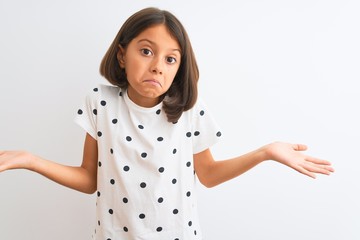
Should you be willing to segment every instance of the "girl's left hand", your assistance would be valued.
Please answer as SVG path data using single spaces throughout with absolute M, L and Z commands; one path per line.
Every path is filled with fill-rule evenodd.
M 334 170 L 332 167 L 330 162 L 325 160 L 320 159 L 310 156 L 304 154 L 303 151 L 307 150 L 307 146 L 302 144 L 294 144 L 279 142 L 274 142 L 263 147 L 264 152 L 266 153 L 267 159 L 276 161 L 294 169 L 295 170 L 303 174 L 316 179 L 316 174 L 330 175 Z

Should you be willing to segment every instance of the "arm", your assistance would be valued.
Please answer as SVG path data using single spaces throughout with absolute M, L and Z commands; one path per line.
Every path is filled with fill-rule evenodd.
M 85 139 L 83 156 L 83 160 L 81 166 L 75 167 L 62 165 L 39 157 L 23 151 L 0 151 L 0 172 L 12 169 L 27 169 L 38 173 L 53 181 L 65 186 L 89 194 L 96 192 L 97 176 L 97 157 L 98 159 L 97 141 L 87 134 Z
M 307 149 L 306 145 L 275 142 L 264 146 L 256 150 L 235 158 L 219 161 L 214 160 L 209 149 L 194 155 L 194 165 L 196 173 L 201 183 L 207 187 L 212 187 L 234 178 L 249 170 L 265 160 L 273 160 L 292 168 L 297 171 L 310 177 L 314 178 L 316 177 L 316 173 L 329 175 L 330 173 L 334 171 L 331 166 L 330 162 L 305 155 L 301 152 Z

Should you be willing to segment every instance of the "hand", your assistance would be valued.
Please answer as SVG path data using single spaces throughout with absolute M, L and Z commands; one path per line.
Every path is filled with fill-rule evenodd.
M 0 172 L 7 170 L 14 169 L 30 169 L 30 163 L 33 156 L 29 153 L 24 151 L 0 151 Z
M 307 150 L 307 146 L 302 144 L 294 144 L 278 142 L 275 142 L 270 144 L 263 147 L 265 152 L 267 155 L 267 159 L 276 161 L 294 169 L 295 170 L 303 174 L 316 179 L 316 174 L 330 175 L 335 170 L 331 167 L 331 163 L 328 161 L 312 157 L 304 154 L 303 151 Z

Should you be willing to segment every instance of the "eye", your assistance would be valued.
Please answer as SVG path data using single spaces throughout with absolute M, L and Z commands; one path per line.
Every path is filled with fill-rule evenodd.
M 177 59 L 176 61 L 176 58 L 172 57 L 167 57 L 166 60 L 168 63 L 172 64 L 176 63 Z
M 152 54 L 151 50 L 144 48 L 140 50 L 143 55 L 147 56 L 151 56 Z

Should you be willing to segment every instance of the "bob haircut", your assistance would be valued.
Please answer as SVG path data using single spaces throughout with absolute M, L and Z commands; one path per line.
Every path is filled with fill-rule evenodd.
M 163 108 L 167 116 L 167 120 L 174 123 L 178 121 L 184 111 L 191 109 L 196 102 L 198 94 L 197 84 L 199 77 L 199 72 L 198 67 L 190 41 L 185 29 L 179 20 L 170 12 L 156 8 L 150 7 L 141 10 L 135 13 L 127 19 L 119 31 L 106 53 L 101 62 L 100 69 L 100 74 L 108 80 L 112 84 L 118 86 L 123 89 L 127 89 L 128 83 L 124 69 L 121 68 L 117 58 L 117 54 L 121 46 L 124 50 L 131 41 L 146 29 L 155 25 L 161 24 L 165 25 L 169 32 L 178 42 L 181 52 L 181 60 L 180 65 L 173 82 L 167 92 L 163 94 L 160 98 L 163 102 Z

